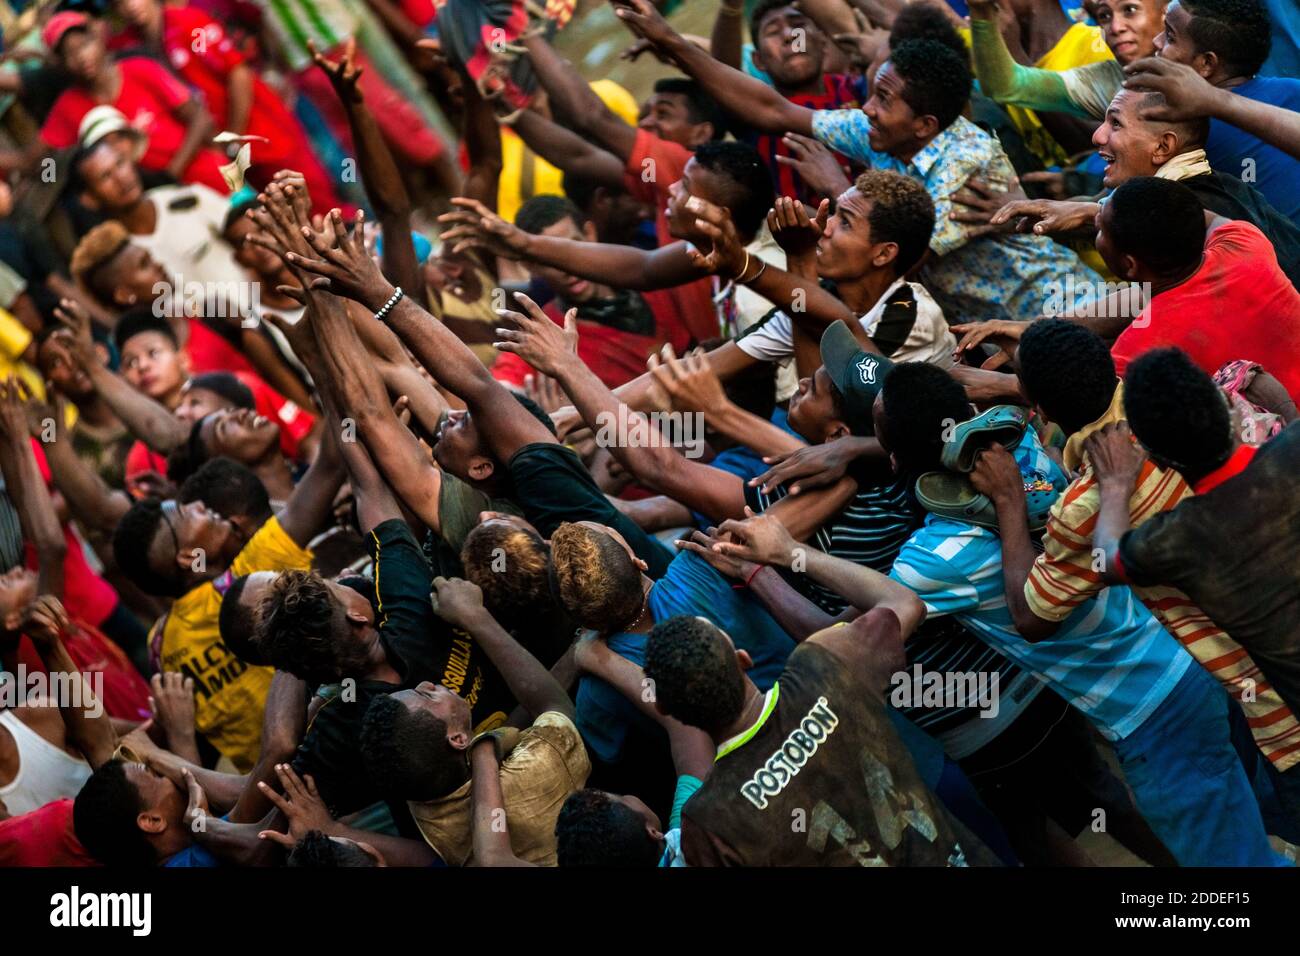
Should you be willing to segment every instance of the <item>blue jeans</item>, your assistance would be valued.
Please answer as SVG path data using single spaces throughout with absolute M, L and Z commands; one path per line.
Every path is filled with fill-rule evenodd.
M 1228 706 L 1236 706 L 1202 667 L 1193 665 L 1155 711 L 1137 730 L 1114 746 L 1139 811 L 1181 866 L 1285 866 L 1290 864 L 1270 847 L 1257 800 L 1230 736 Z

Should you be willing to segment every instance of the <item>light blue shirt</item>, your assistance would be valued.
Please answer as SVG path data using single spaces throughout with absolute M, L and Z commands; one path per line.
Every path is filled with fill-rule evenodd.
M 932 514 L 901 550 L 890 576 L 914 590 L 925 602 L 929 616 L 952 614 L 979 637 L 1038 676 L 1093 721 L 1107 740 L 1127 738 L 1155 711 L 1193 662 L 1192 658 L 1135 597 L 1129 587 L 1112 586 L 1077 608 L 1052 636 L 1033 644 L 1019 635 L 1006 602 L 1000 540 L 995 531 Z M 1045 453 L 1031 429 L 1014 453 L 1026 480 L 1045 479 L 1060 487 L 1066 482 L 1063 472 Z
M 999 319 L 1030 321 L 1043 315 L 1055 288 L 1096 291 L 1102 279 L 1072 251 L 1044 236 L 1014 234 L 971 237 L 972 226 L 951 220 L 952 197 L 973 175 L 1003 188 L 1016 174 L 999 141 L 962 116 L 907 162 L 871 149 L 868 140 L 870 121 L 862 110 L 820 110 L 813 113 L 813 135 L 829 147 L 854 160 L 876 168 L 905 174 L 922 182 L 935 203 L 936 226 L 930 242 L 931 255 L 920 278 L 952 323 Z M 1069 300 L 1081 304 L 1094 296 L 1081 294 Z

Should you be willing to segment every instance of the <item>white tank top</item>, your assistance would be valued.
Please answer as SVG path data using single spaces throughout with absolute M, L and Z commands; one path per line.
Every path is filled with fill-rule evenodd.
M 75 797 L 91 773 L 91 769 L 84 759 L 74 757 L 47 741 L 27 726 L 10 711 L 0 711 L 0 725 L 9 731 L 15 743 L 19 757 L 19 766 L 14 779 L 8 784 L 0 787 L 0 798 L 6 805 L 10 814 L 16 816 L 36 809 L 52 801 L 66 797 Z

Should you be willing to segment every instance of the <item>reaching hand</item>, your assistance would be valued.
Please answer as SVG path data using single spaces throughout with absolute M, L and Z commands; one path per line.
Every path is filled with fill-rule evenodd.
M 354 227 L 350 236 L 344 225 L 342 215 L 338 209 L 332 209 L 326 220 L 324 233 L 318 234 L 304 226 L 301 231 L 319 258 L 308 258 L 293 252 L 287 254 L 287 262 L 303 271 L 328 280 L 327 286 L 332 293 L 356 300 L 373 312 L 382 307 L 393 294 L 394 288 L 384 277 L 379 267 L 366 252 L 364 242 L 364 213 L 358 209 L 354 221 Z M 311 288 L 322 287 L 312 283 Z
M 1049 235 L 1073 232 L 1090 227 L 1095 219 L 1100 207 L 1096 203 L 1049 200 L 1023 200 L 1008 203 L 992 216 L 990 223 L 994 226 L 1002 226 L 1015 220 L 1014 228 L 1016 232 Z
M 651 355 L 647 364 L 652 375 L 658 384 L 670 398 L 675 411 L 705 413 L 727 406 L 730 402 L 703 349 L 698 348 L 680 358 L 675 358 L 661 363 L 656 355 Z
M 957 324 L 950 327 L 951 332 L 960 337 L 954 352 L 954 360 L 960 362 L 963 355 L 987 341 L 1009 357 L 1013 355 L 1020 339 L 1029 323 L 1006 320 L 987 320 L 979 322 Z
M 694 265 L 709 272 L 729 278 L 740 278 L 749 258 L 736 230 L 729 211 L 692 195 L 685 205 L 686 209 L 696 216 L 695 227 L 711 241 L 712 249 L 706 254 L 688 243 L 687 249 L 688 255 Z
M 952 208 L 949 215 L 952 220 L 970 225 L 969 235 L 973 238 L 1000 231 L 1007 232 L 1013 231 L 1013 227 L 992 225 L 992 217 L 1008 203 L 1028 200 L 1020 184 L 1019 179 L 1013 178 L 1006 191 L 999 190 L 980 178 L 971 177 L 962 188 L 952 195 Z
M 1123 85 L 1128 89 L 1156 92 L 1164 95 L 1166 105 L 1139 107 L 1140 119 L 1164 122 L 1181 122 L 1215 116 L 1223 97 L 1233 95 L 1212 85 L 1191 67 L 1162 58 L 1150 57 L 1136 61 L 1123 69 L 1126 75 Z
M 188 804 L 182 819 L 185 825 L 193 831 L 201 831 L 206 827 L 202 822 L 210 812 L 207 796 L 189 768 L 184 766 L 181 771 L 185 782 L 188 796 Z
M 748 518 L 742 521 L 731 519 L 723 522 L 718 531 L 730 538 L 714 545 L 714 549 L 726 555 L 742 558 L 755 563 L 789 567 L 794 563 L 798 552 L 802 550 L 779 520 L 771 515 L 757 515 L 746 505 L 745 512 Z
M 776 159 L 779 164 L 791 166 L 812 191 L 822 196 L 837 197 L 850 188 L 852 184 L 836 156 L 820 141 L 797 133 L 789 132 L 784 135 L 783 141 L 790 153 L 789 157 L 777 154 Z
M 93 356 L 93 342 L 91 317 L 81 302 L 71 298 L 61 298 L 53 313 L 55 317 L 69 332 L 86 354 Z
M 328 60 L 316 47 L 313 41 L 309 39 L 307 45 L 314 62 L 328 77 L 336 93 L 344 104 L 358 105 L 363 102 L 363 96 L 357 84 L 363 69 L 354 65 L 356 38 L 349 38 L 345 46 L 342 58 L 336 62 Z
M 23 609 L 18 630 L 27 635 L 38 648 L 47 650 L 54 647 L 62 634 L 71 628 L 69 616 L 58 598 L 48 594 L 42 594 Z
M 823 234 L 829 217 L 830 201 L 824 198 L 820 203 L 814 219 L 810 219 L 803 204 L 795 198 L 781 196 L 776 199 L 773 209 L 768 213 L 767 222 L 773 237 L 791 259 L 814 255 L 818 241 Z
M 25 444 L 27 439 L 32 436 L 26 404 L 29 397 L 22 382 L 14 376 L 10 376 L 0 384 L 0 437 L 8 440 Z
M 747 582 L 760 565 L 737 555 L 724 553 L 715 547 L 725 541 L 716 528 L 710 528 L 707 533 L 694 530 L 686 538 L 673 541 L 678 550 L 689 551 L 697 555 L 721 574 L 731 579 L 743 582 Z
M 468 631 L 478 617 L 484 613 L 482 591 L 478 586 L 468 580 L 457 578 L 447 578 L 439 576 L 433 579 L 434 591 L 431 595 L 434 612 L 441 618 L 453 626 Z
M 317 790 L 314 779 L 310 774 L 301 779 L 289 764 L 277 764 L 275 770 L 284 792 L 280 794 L 263 781 L 258 781 L 258 786 L 264 796 L 285 815 L 289 823 L 288 833 L 272 830 L 259 831 L 259 838 L 272 840 L 290 849 L 311 831 L 318 830 L 328 833 L 335 823 Z
M 453 255 L 468 249 L 480 248 L 498 257 L 508 259 L 519 259 L 526 256 L 530 239 L 529 235 L 490 210 L 479 201 L 466 197 L 452 197 L 451 203 L 456 209 L 438 216 L 438 222 L 451 226 L 442 236 L 443 243 L 449 245 Z
M 288 342 L 294 353 L 306 367 L 311 368 L 318 364 L 320 357 L 319 343 L 309 309 L 297 321 L 292 323 L 278 314 L 264 312 L 261 317 L 280 331 Z
M 176 672 L 155 673 L 151 679 L 151 706 L 154 720 L 162 727 L 170 744 L 179 741 L 192 739 L 195 734 L 195 706 L 193 678 Z
M 496 333 L 501 340 L 494 343 L 499 350 L 516 354 L 538 371 L 546 375 L 556 377 L 577 355 L 578 330 L 577 325 L 577 308 L 572 308 L 566 313 L 563 328 L 555 324 L 534 301 L 522 293 L 515 293 L 516 300 L 523 306 L 525 314 L 503 309 L 497 313 L 516 325 L 517 329 L 497 328 Z
M 848 466 L 858 455 L 853 441 L 837 440 L 815 445 L 810 445 L 782 455 L 765 457 L 763 461 L 771 466 L 767 471 L 749 481 L 750 487 L 758 486 L 765 495 L 778 485 L 787 484 L 791 496 L 802 492 L 832 485 L 844 476 Z
M 1107 425 L 1090 436 L 1084 443 L 1083 450 L 1087 455 L 1095 478 L 1102 488 L 1110 486 L 1132 490 L 1136 485 L 1147 456 L 1145 452 L 1137 443 L 1127 422 L 1123 421 Z
M 568 405 L 569 400 L 555 379 L 547 375 L 541 374 L 526 374 L 524 380 L 524 392 L 526 396 L 536 403 L 549 415 Z
M 651 0 L 612 0 L 616 15 L 623 20 L 634 33 L 657 47 L 661 47 L 675 39 L 678 35 L 659 12 Z
M 971 483 L 975 490 L 998 502 L 1024 500 L 1024 485 L 1019 467 L 1014 458 L 1001 444 L 994 442 L 989 447 L 978 452 L 970 476 Z

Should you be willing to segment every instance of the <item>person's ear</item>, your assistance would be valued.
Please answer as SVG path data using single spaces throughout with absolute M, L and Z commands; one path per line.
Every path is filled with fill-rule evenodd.
M 742 671 L 745 672 L 753 668 L 754 664 L 751 656 L 746 650 L 737 648 L 735 651 L 736 659 Z
M 132 306 L 136 303 L 137 299 L 136 295 L 120 286 L 114 288 L 112 295 L 113 301 L 116 305 L 124 307 Z
M 193 549 L 179 548 L 176 553 L 175 562 L 178 567 L 187 572 L 193 570 L 193 566 L 196 552 L 203 553 L 197 549 Z
M 471 478 L 477 481 L 486 481 L 490 479 L 494 472 L 494 463 L 488 458 L 481 456 L 474 456 L 471 460 L 468 471 Z
M 101 366 L 107 366 L 109 362 L 110 356 L 106 347 L 101 342 L 95 342 L 93 346 L 94 353 Z
M 137 826 L 144 832 L 150 834 L 161 834 L 167 829 L 167 822 L 165 817 L 151 809 L 140 812 L 137 816 Z
M 1207 80 L 1216 73 L 1220 65 L 1220 60 L 1217 54 L 1211 51 L 1197 54 L 1193 59 L 1192 64 L 1197 73 Z
M 1139 265 L 1137 260 L 1130 255 L 1123 255 L 1121 258 L 1121 277 L 1127 281 L 1133 281 L 1138 274 L 1139 270 Z
M 598 238 L 594 222 L 588 219 L 581 230 L 585 240 L 589 242 L 595 242 Z
M 1173 158 L 1177 153 L 1180 145 L 1177 134 L 1171 130 L 1167 130 L 1159 135 L 1152 153 L 1153 165 L 1159 166 L 1163 165 Z
M 447 736 L 447 742 L 453 749 L 464 752 L 468 747 L 472 739 L 470 734 L 464 730 L 456 730 L 454 731 L 449 729 Z
M 366 627 L 371 623 L 365 614 L 355 608 L 350 608 L 345 611 L 346 619 L 353 625 L 359 628 Z
M 15 609 L 10 611 L 4 616 L 3 623 L 5 631 L 16 631 L 21 623 L 22 619 L 22 613 L 21 609 Z
M 715 127 L 713 123 L 709 121 L 696 124 L 692 127 L 692 131 L 690 139 L 692 148 L 711 141 L 715 138 Z
M 97 197 L 88 189 L 80 192 L 78 197 L 82 205 L 88 209 L 98 211 L 101 209 L 101 204 Z
M 183 376 L 186 380 L 191 377 L 190 358 L 187 350 L 181 348 L 178 352 L 178 357 L 179 365 Z
M 889 462 L 892 474 L 900 474 L 900 468 L 896 457 L 894 453 L 890 451 L 889 456 Z
M 919 142 L 934 138 L 940 131 L 938 119 L 932 115 L 915 116 L 912 124 L 914 137 Z
M 652 825 L 649 821 L 646 821 L 645 826 L 648 836 L 656 843 L 662 842 L 664 838 L 664 834 L 656 827 Z
M 363 841 L 355 841 L 357 846 L 364 852 L 374 860 L 377 867 L 386 867 L 387 864 L 385 859 L 374 846 L 367 842 Z
M 885 242 L 874 245 L 871 260 L 872 266 L 877 269 L 884 268 L 897 259 L 899 250 L 898 244 L 894 242 Z
M 647 562 L 640 558 L 634 556 L 632 559 L 634 565 L 643 573 L 648 572 L 648 566 Z
M 826 442 L 834 441 L 851 435 L 851 428 L 845 423 L 839 420 L 835 420 L 828 424 L 824 440 Z

